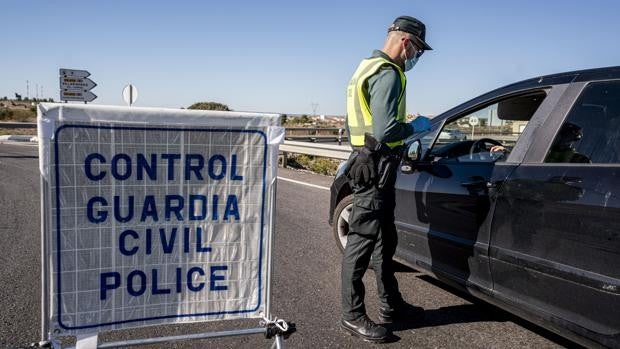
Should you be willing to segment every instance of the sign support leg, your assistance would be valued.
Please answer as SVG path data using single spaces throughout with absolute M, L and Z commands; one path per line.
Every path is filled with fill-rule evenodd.
M 40 241 L 41 245 L 41 276 L 42 274 L 41 283 L 41 340 L 45 341 L 49 340 L 49 330 L 48 326 L 49 312 L 49 303 L 48 305 L 49 298 L 48 294 L 49 276 L 49 269 L 47 255 L 48 257 L 48 245 L 47 241 L 48 231 L 48 223 L 45 217 L 48 207 L 47 202 L 48 198 L 47 191 L 47 182 L 42 175 L 40 176 L 41 200 L 40 204 L 41 210 L 41 237 Z

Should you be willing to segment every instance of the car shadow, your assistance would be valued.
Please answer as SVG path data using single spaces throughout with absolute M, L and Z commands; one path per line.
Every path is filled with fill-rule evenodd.
M 426 274 L 421 274 L 416 277 L 458 297 L 462 298 L 471 303 L 425 310 L 423 318 L 413 319 L 411 321 L 399 322 L 388 324 L 383 324 L 392 334 L 388 342 L 396 342 L 400 340 L 398 332 L 416 329 L 449 325 L 463 323 L 486 322 L 512 322 L 546 339 L 566 348 L 585 348 L 555 333 L 516 316 L 493 305 L 485 302 L 461 290 L 446 284 Z M 403 272 L 411 273 L 418 273 L 418 271 L 398 263 Z

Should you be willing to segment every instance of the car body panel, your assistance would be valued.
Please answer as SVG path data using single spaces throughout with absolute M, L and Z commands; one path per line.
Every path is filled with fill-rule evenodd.
M 396 201 L 395 222 L 399 236 L 399 244 L 397 248 L 397 258 L 437 274 L 444 274 L 464 285 L 470 285 L 491 290 L 493 285 L 489 265 L 489 231 L 494 203 L 490 198 L 515 166 L 507 164 L 495 166 L 491 163 L 444 164 L 422 163 L 414 173 L 410 174 L 399 173 L 396 188 Z
M 498 197 L 491 237 L 491 270 L 494 282 L 494 290 L 524 307 L 535 307 L 559 318 L 568 319 L 578 326 L 576 330 L 583 336 L 593 332 L 603 336 L 617 336 L 620 324 L 620 268 L 618 264 L 620 253 L 620 196 L 610 188 L 620 188 L 620 166 L 584 166 L 544 164 L 520 165 L 505 183 Z
M 423 158 L 415 164 L 414 172 L 399 172 L 397 176 L 395 222 L 398 230 L 399 240 L 395 260 L 427 272 L 439 279 L 587 346 L 620 347 L 620 222 L 620 164 L 543 163 L 552 143 L 570 110 L 586 86 L 594 81 L 620 79 L 620 66 L 557 74 L 526 80 L 497 89 L 466 102 L 432 119 L 433 130 L 411 136 L 405 143 L 421 140 Z M 548 94 L 529 121 L 505 162 L 442 162 L 428 156 L 433 143 L 447 134 L 441 130 L 447 123 L 491 104 L 500 99 L 542 89 Z M 332 186 L 331 218 L 334 206 L 347 190 L 348 183 L 337 177 Z

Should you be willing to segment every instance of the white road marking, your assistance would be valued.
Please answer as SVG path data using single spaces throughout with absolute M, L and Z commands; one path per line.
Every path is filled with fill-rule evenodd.
M 330 188 L 313 184 L 308 183 L 291 179 L 286 178 L 278 176 L 277 178 L 280 180 L 286 181 L 311 187 L 326 190 L 330 190 Z

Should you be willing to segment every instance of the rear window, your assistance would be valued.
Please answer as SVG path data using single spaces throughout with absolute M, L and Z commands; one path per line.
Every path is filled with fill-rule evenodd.
M 587 85 L 560 128 L 546 157 L 545 162 L 550 163 L 592 163 L 599 164 L 620 163 L 620 81 L 595 82 Z

